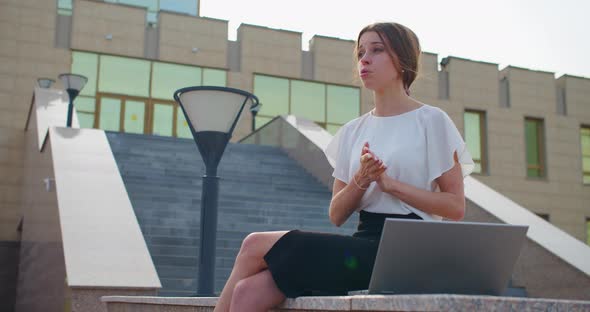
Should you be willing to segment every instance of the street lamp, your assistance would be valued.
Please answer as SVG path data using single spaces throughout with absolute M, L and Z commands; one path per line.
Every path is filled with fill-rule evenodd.
M 252 130 L 250 131 L 254 132 L 256 129 L 256 121 L 255 119 L 258 112 L 259 112 L 262 105 L 261 103 L 257 103 L 256 105 L 252 105 L 250 109 L 250 111 L 252 115 Z
M 42 88 L 47 89 L 51 87 L 51 86 L 55 81 L 54 79 L 46 78 L 38 78 L 37 81 L 39 87 Z
M 253 106 L 259 105 L 258 98 L 251 93 L 233 88 L 210 86 L 198 86 L 179 89 L 174 92 L 174 99 L 181 107 L 188 124 L 206 167 L 206 174 L 202 177 L 200 245 L 198 283 L 198 296 L 214 296 L 214 291 L 215 247 L 216 241 L 219 177 L 217 177 L 217 167 L 242 111 L 248 101 Z
M 70 128 L 72 123 L 73 103 L 74 99 L 85 85 L 88 79 L 84 76 L 75 74 L 65 73 L 58 76 L 62 82 L 69 96 L 69 103 L 67 117 L 67 122 L 66 126 Z

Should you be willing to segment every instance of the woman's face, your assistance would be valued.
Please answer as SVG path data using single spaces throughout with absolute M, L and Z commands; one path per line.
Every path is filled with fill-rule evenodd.
M 362 80 L 365 87 L 371 90 L 378 90 L 390 87 L 396 80 L 401 83 L 400 77 L 394 63 L 394 61 L 388 52 L 385 44 L 376 32 L 369 31 L 362 34 L 359 41 L 358 53 L 357 57 L 358 61 L 358 67 L 359 75 Z

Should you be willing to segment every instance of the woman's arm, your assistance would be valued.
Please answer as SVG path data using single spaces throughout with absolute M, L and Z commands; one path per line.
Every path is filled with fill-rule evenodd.
M 331 222 L 337 226 L 341 226 L 357 208 L 363 195 L 370 184 L 378 179 L 386 169 L 382 161 L 377 158 L 373 153 L 369 152 L 368 143 L 365 143 L 362 150 L 360 160 L 360 167 L 353 177 L 353 181 L 348 184 L 338 179 L 334 179 L 332 199 L 329 210 L 329 217 Z
M 361 189 L 352 183 L 348 184 L 336 178 L 333 185 L 333 194 L 329 210 L 329 216 L 330 220 L 334 225 L 339 226 L 345 223 L 345 222 L 356 209 L 359 204 L 361 199 L 365 192 L 365 190 Z
M 385 174 L 382 174 L 377 182 L 382 190 L 392 195 L 411 206 L 421 210 L 429 214 L 434 214 L 452 220 L 460 220 L 464 217 L 465 209 L 465 203 L 463 179 L 460 165 L 456 153 L 454 154 L 455 164 L 452 169 L 444 173 L 439 177 L 436 180 L 440 188 L 440 192 L 433 192 L 417 188 L 413 186 L 391 178 Z

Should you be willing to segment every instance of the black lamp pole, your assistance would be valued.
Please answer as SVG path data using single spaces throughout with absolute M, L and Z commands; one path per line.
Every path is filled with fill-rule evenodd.
M 78 95 L 88 80 L 87 77 L 81 75 L 69 73 L 65 73 L 58 76 L 62 82 L 69 96 L 69 100 L 66 126 L 70 128 L 72 126 L 73 110 L 74 106 L 73 104 L 74 100 Z
M 66 126 L 71 128 L 72 124 L 73 104 L 74 98 L 79 94 L 79 90 L 68 88 L 66 90 L 69 96 L 69 102 L 67 116 L 67 121 Z
M 198 294 L 202 296 L 209 296 L 214 294 L 214 277 L 216 245 L 217 219 L 219 184 L 219 178 L 217 174 L 218 165 L 231 136 L 229 133 L 214 131 L 202 131 L 195 134 L 194 138 L 206 167 L 206 174 L 202 176 L 201 212 L 200 229 L 200 236 L 201 242 L 199 260 Z
M 206 86 L 190 87 L 177 90 L 174 94 L 174 98 L 181 107 L 193 135 L 195 141 L 206 167 L 206 172 L 202 179 L 200 237 L 199 265 L 198 274 L 198 296 L 214 296 L 214 280 L 216 245 L 217 218 L 219 187 L 219 178 L 217 174 L 217 168 L 244 106 L 249 101 L 258 104 L 258 100 L 253 94 L 233 88 Z M 227 127 L 215 125 L 210 120 L 226 119 Z M 197 121 L 190 118 L 199 119 L 199 116 L 211 116 L 224 118 L 205 118 Z M 220 107 L 234 107 L 225 114 Z M 212 102 L 220 106 L 206 105 Z M 228 94 L 234 95 L 228 98 Z

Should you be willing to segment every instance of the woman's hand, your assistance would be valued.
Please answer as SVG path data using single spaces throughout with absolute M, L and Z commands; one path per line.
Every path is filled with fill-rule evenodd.
M 369 144 L 367 141 L 363 146 L 361 153 L 360 162 L 360 168 L 353 177 L 354 181 L 353 181 L 359 188 L 363 189 L 367 189 L 371 183 L 378 180 L 380 176 L 384 173 L 387 168 L 381 159 L 378 158 L 369 148 Z
M 380 189 L 384 192 L 389 193 L 393 193 L 395 186 L 398 181 L 390 177 L 384 172 L 379 177 L 376 181 Z

